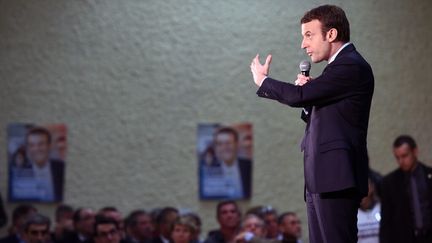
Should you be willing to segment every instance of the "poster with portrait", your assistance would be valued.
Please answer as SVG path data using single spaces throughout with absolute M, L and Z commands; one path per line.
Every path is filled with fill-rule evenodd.
M 35 202 L 60 202 L 63 198 L 65 171 L 65 163 L 67 148 L 67 127 L 63 124 L 53 124 L 41 125 L 16 123 L 9 125 L 7 129 L 8 143 L 7 153 L 8 155 L 8 170 L 9 174 L 8 197 L 10 202 L 24 201 Z
M 251 197 L 252 191 L 253 147 L 252 124 L 248 123 L 239 123 L 237 124 L 199 124 L 197 135 L 197 153 L 199 181 L 199 194 L 201 200 L 212 200 L 231 199 L 235 200 L 242 199 L 247 199 Z

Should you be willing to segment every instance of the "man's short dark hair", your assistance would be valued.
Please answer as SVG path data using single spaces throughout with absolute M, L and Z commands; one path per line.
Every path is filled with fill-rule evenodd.
M 47 225 L 47 230 L 49 230 L 51 221 L 50 220 L 49 218 L 40 214 L 36 213 L 37 214 L 30 215 L 26 220 L 23 228 L 25 233 L 26 232 L 27 232 L 31 225 Z
M 51 140 L 52 140 L 50 131 L 45 128 L 41 127 L 33 127 L 27 132 L 26 137 L 26 142 L 28 141 L 28 137 L 32 135 L 42 135 L 46 137 L 47 139 L 47 143 L 50 144 L 51 144 Z
M 98 227 L 99 225 L 108 224 L 112 224 L 117 229 L 115 230 L 119 230 L 119 226 L 117 222 L 117 221 L 112 218 L 106 217 L 102 215 L 98 215 L 95 217 L 94 228 L 94 236 L 98 236 Z
M 73 215 L 74 211 L 72 207 L 70 205 L 62 204 L 56 208 L 55 215 L 56 222 L 59 222 L 64 216 L 64 215 L 69 213 Z
M 168 215 L 172 213 L 174 213 L 178 214 L 178 210 L 176 208 L 172 207 L 166 207 L 161 210 L 161 211 L 158 215 L 156 221 L 158 225 L 164 223 L 166 223 Z
M 349 23 L 344 11 L 340 7 L 332 5 L 322 5 L 309 11 L 305 13 L 300 22 L 303 24 L 310 22 L 313 20 L 319 20 L 322 25 L 322 32 L 324 37 L 329 30 L 333 28 L 337 29 L 337 36 L 335 41 L 348 42 L 350 41 L 350 30 Z
M 144 210 L 134 210 L 128 215 L 125 221 L 125 226 L 128 227 L 135 227 L 138 223 L 138 218 L 143 215 L 146 216 L 150 217 L 150 215 Z
M 18 220 L 29 215 L 32 212 L 37 212 L 37 210 L 34 206 L 27 204 L 22 204 L 15 207 L 15 208 L 12 213 L 12 223 L 15 224 L 19 221 Z
M 240 215 L 241 213 L 237 203 L 235 202 L 237 201 L 231 200 L 224 200 L 226 201 L 222 201 L 218 203 L 216 209 L 216 214 L 218 218 L 222 207 L 226 206 L 224 205 L 228 205 L 230 204 L 234 205 Z
M 395 140 L 393 144 L 393 148 L 397 148 L 403 145 L 404 144 L 408 144 L 408 146 L 412 149 L 418 148 L 417 147 L 417 145 L 415 141 L 411 136 L 407 135 L 399 135 Z
M 288 216 L 295 216 L 297 215 L 293 212 L 285 212 L 281 214 L 278 218 L 278 225 L 284 224 L 283 223 L 284 219 Z
M 230 127 L 222 127 L 218 129 L 217 129 L 214 135 L 215 139 L 217 135 L 222 134 L 231 134 L 233 137 L 236 143 L 239 139 L 239 136 L 237 131 L 234 129 Z

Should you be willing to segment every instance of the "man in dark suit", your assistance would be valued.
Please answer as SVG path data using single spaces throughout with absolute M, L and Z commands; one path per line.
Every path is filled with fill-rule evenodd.
M 353 44 L 349 43 L 349 23 L 343 10 L 337 6 L 325 5 L 308 11 L 301 20 L 301 27 L 303 39 L 301 46 L 315 63 L 327 60 L 328 64 L 321 75 L 313 79 L 299 74 L 295 85 L 267 77 L 272 55 L 268 56 L 264 65 L 260 64 L 258 54 L 251 63 L 251 69 L 255 83 L 260 87 L 257 93 L 260 97 L 273 99 L 293 107 L 305 107 L 306 112 L 303 116 L 307 122 L 305 134 L 301 147 L 304 152 L 305 196 L 307 205 L 310 237 L 310 242 L 321 242 L 342 243 L 357 242 L 357 209 L 361 198 L 367 194 L 368 182 L 368 161 L 366 144 L 369 115 L 374 86 L 374 79 L 371 67 L 357 51 Z
M 27 153 L 32 164 L 32 176 L 40 183 L 39 188 L 43 189 L 44 194 L 40 198 L 41 201 L 62 201 L 63 197 L 64 171 L 64 162 L 59 160 L 50 159 L 51 140 L 51 135 L 49 131 L 41 127 L 37 127 L 29 130 L 26 137 L 26 147 Z
M 385 243 L 413 242 L 420 243 L 432 242 L 432 168 L 425 165 L 417 160 L 418 152 L 416 143 L 412 137 L 405 135 L 397 137 L 393 144 L 393 152 L 400 167 L 395 170 L 383 178 L 382 183 L 381 207 L 380 242 Z

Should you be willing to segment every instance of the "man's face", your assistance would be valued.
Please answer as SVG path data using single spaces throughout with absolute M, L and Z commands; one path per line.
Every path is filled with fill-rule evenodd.
M 260 237 L 265 237 L 265 234 L 266 232 L 264 223 L 256 217 L 250 217 L 246 219 L 243 224 L 243 227 L 246 232 L 250 232 L 254 234 L 255 236 Z
M 280 229 L 284 236 L 291 237 L 300 238 L 301 236 L 301 223 L 297 216 L 293 215 L 287 215 L 283 220 L 282 224 L 280 225 Z
M 171 234 L 171 237 L 174 243 L 189 243 L 192 239 L 192 234 L 191 232 L 186 226 L 182 225 L 175 225 L 173 230 Z
M 331 48 L 331 44 L 328 40 L 327 35 L 323 37 L 322 30 L 322 23 L 318 20 L 314 20 L 303 24 L 302 23 L 301 28 L 303 39 L 301 44 L 301 48 L 306 50 L 307 55 L 311 57 L 312 62 L 317 63 L 330 58 Z
M 31 161 L 35 162 L 38 166 L 42 167 L 43 166 L 47 163 L 49 157 L 50 147 L 47 136 L 43 134 L 30 134 L 27 138 L 27 152 L 29 157 Z
M 178 216 L 178 213 L 173 211 L 174 212 L 171 212 L 165 217 L 164 222 L 161 223 L 160 228 L 159 227 L 160 232 L 164 237 L 169 238 L 171 231 L 171 225 L 174 223 Z
M 119 229 L 123 234 L 124 230 L 124 223 L 122 214 L 118 211 L 114 211 L 114 210 L 112 211 L 108 211 L 103 213 L 104 216 L 108 218 L 114 219 L 117 223 L 119 225 Z
M 116 225 L 108 223 L 106 224 L 101 224 L 97 225 L 96 234 L 94 238 L 95 243 L 119 243 L 120 241 L 120 235 L 119 230 L 114 226 Z
M 77 222 L 76 227 L 78 232 L 80 233 L 88 236 L 93 234 L 93 225 L 95 221 L 95 214 L 93 210 L 89 209 L 82 209 L 80 213 L 80 220 Z
M 221 227 L 232 228 L 237 228 L 240 224 L 240 214 L 238 210 L 234 204 L 226 204 L 221 207 L 219 211 L 218 220 Z
M 234 136 L 232 134 L 228 133 L 221 133 L 216 135 L 215 140 L 215 154 L 217 158 L 218 159 L 226 163 L 230 164 L 236 159 L 237 155 L 237 150 L 238 146 Z
M 393 149 L 394 155 L 401 170 L 407 172 L 408 172 L 412 171 L 417 163 L 417 156 L 418 152 L 417 148 L 412 149 L 407 143 L 405 143 L 400 146 L 396 148 Z
M 137 224 L 132 230 L 136 237 L 140 239 L 150 239 L 152 236 L 152 226 L 150 216 L 146 215 L 141 215 L 137 217 Z
M 24 237 L 26 242 L 29 243 L 48 243 L 49 241 L 49 232 L 48 225 L 44 224 L 40 225 L 36 224 L 31 224 L 28 229 L 25 233 Z
M 264 220 L 265 221 L 267 228 L 267 234 L 268 238 L 276 238 L 279 232 L 277 220 L 277 216 L 275 214 L 271 213 L 267 213 L 266 215 L 265 213 Z

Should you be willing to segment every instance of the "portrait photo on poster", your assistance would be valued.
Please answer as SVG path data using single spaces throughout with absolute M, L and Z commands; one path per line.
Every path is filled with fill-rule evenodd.
M 67 148 L 67 127 L 63 124 L 57 124 L 39 125 L 31 124 L 15 123 L 9 125 L 7 129 L 8 145 L 7 151 L 8 159 L 8 198 L 10 202 L 18 202 L 22 201 L 35 202 L 60 202 L 63 200 L 65 169 L 65 163 Z
M 198 124 L 197 135 L 197 156 L 198 166 L 199 196 L 201 200 L 242 199 L 250 199 L 252 192 L 253 150 L 253 132 L 251 123 L 238 123 L 229 125 L 221 124 Z

